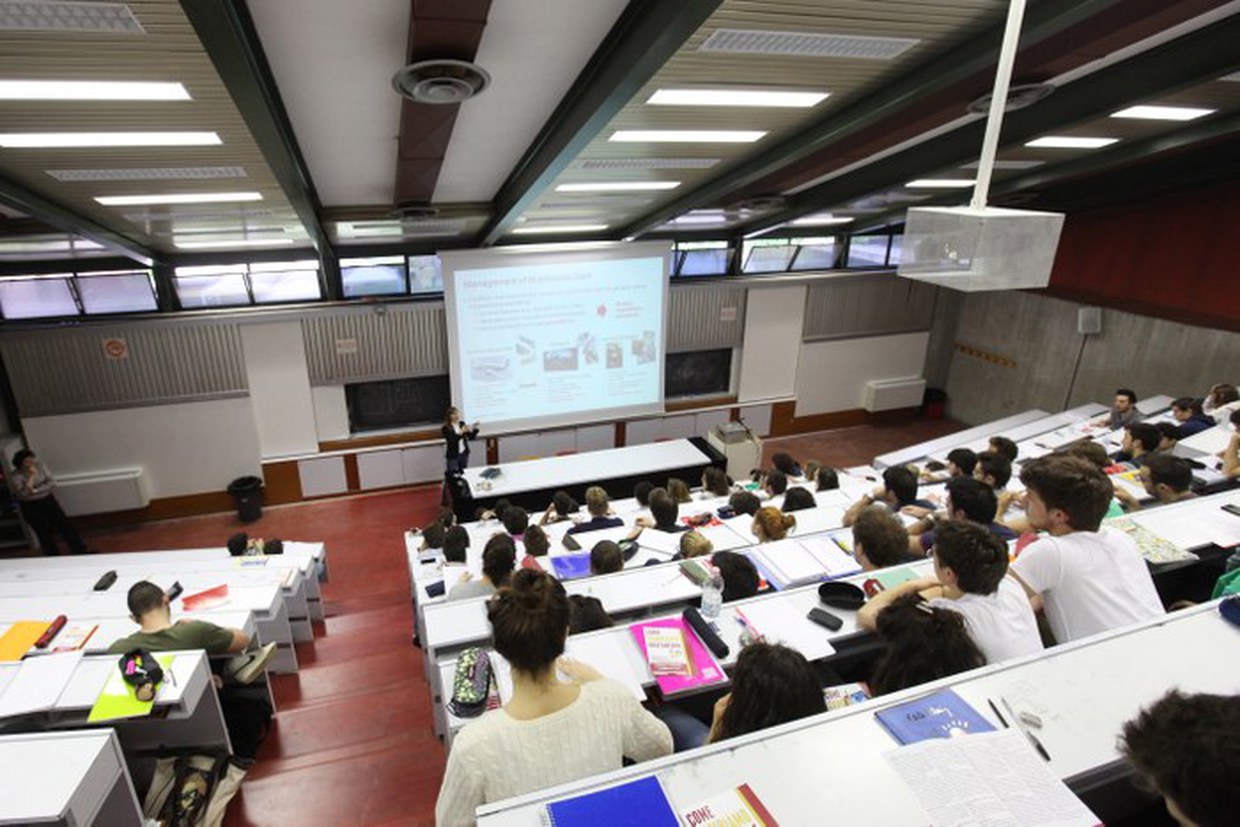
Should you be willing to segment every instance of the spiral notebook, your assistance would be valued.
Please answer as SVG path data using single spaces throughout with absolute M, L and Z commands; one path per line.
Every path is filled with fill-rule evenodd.
M 545 822 L 552 827 L 680 827 L 680 822 L 670 804 L 657 776 L 648 776 L 627 783 L 547 804 Z

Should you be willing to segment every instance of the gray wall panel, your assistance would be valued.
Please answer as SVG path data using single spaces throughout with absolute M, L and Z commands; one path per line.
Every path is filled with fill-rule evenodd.
M 328 385 L 443 374 L 448 373 L 448 352 L 444 304 L 438 302 L 389 307 L 380 315 L 369 308 L 317 314 L 303 318 L 302 327 L 311 385 Z
M 60 331 L 30 331 L 6 333 L 0 339 L 0 347 L 21 415 L 27 417 L 245 395 L 247 384 L 239 335 L 234 322 L 196 322 L 188 323 L 136 322 L 124 325 L 89 327 Z M 125 359 L 111 359 L 105 354 L 103 342 L 110 338 L 123 339 L 129 352 Z
M 716 283 L 708 285 L 684 286 L 672 286 L 669 290 L 668 352 L 679 352 L 739 347 L 743 340 L 746 298 L 746 290 L 742 287 Z
M 934 286 L 897 277 L 891 274 L 824 278 L 809 285 L 804 325 L 804 337 L 806 341 L 841 338 L 850 338 L 927 330 L 931 327 L 937 290 Z

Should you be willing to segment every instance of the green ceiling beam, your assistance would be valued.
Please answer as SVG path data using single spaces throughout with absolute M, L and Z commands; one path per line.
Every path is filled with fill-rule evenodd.
M 719 6 L 722 0 L 630 0 L 628 5 L 529 148 L 499 190 L 494 200 L 493 216 L 478 236 L 478 246 L 492 246 L 512 228 L 519 216 L 533 206 L 554 181 L 615 116 Z M 565 240 L 547 237 L 543 241 Z

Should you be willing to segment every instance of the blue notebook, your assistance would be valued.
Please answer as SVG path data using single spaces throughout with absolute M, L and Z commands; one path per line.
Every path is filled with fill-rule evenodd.
M 628 783 L 547 804 L 548 823 L 554 827 L 681 827 L 679 822 L 656 776 L 648 776 Z
M 579 554 L 563 555 L 551 557 L 550 560 L 556 576 L 561 580 L 568 580 L 588 576 L 590 572 L 590 555 L 587 551 Z
M 995 727 L 952 690 L 947 689 L 879 711 L 875 713 L 878 720 L 900 744 L 904 745 L 934 738 L 945 738 L 960 734 L 994 731 Z

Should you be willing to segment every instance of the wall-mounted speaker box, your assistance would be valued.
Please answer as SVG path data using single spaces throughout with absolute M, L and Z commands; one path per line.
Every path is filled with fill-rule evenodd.
M 970 207 L 913 207 L 908 210 L 898 274 L 903 277 L 967 292 L 1038 288 L 1047 286 L 1065 214 L 988 207 L 977 209 Z
M 1096 307 L 1083 307 L 1078 309 L 1078 333 L 1082 335 L 1095 335 L 1102 332 L 1102 320 L 1101 309 Z

